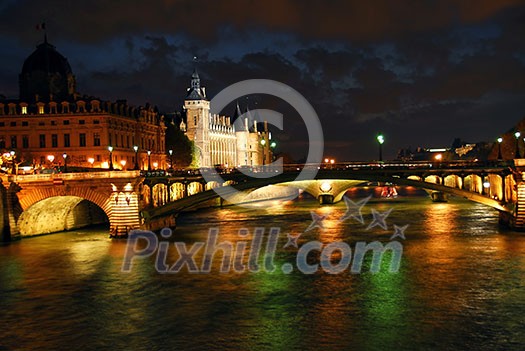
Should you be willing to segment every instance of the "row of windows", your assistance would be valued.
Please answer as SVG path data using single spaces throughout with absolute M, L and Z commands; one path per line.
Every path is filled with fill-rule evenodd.
M 107 160 L 107 156 L 104 156 L 104 158 L 99 154 L 98 154 L 93 157 L 88 157 L 85 155 L 81 155 L 75 156 L 75 160 L 81 163 L 87 162 L 92 163 L 96 161 L 96 162 L 100 162 L 104 160 Z M 119 157 L 116 155 L 117 156 L 113 156 L 113 160 L 115 163 L 119 163 L 122 161 L 126 161 L 127 164 L 133 165 L 135 162 L 135 157 L 133 156 L 121 156 L 119 161 Z M 47 156 L 40 156 L 40 164 L 45 164 L 49 162 L 46 157 Z
M 17 122 L 16 121 L 12 121 L 8 124 L 12 127 L 16 127 L 17 126 Z M 38 126 L 45 126 L 47 122 L 42 121 L 38 121 Z M 70 125 L 70 120 L 63 120 L 62 123 L 64 125 Z M 22 121 L 21 124 L 23 126 L 29 126 L 29 122 L 27 121 Z M 79 125 L 85 125 L 86 120 L 79 120 Z M 51 119 L 50 124 L 51 125 L 57 125 L 56 121 L 52 120 Z M 100 124 L 100 120 L 95 120 L 94 119 L 93 124 Z M 4 122 L 0 122 L 0 127 L 3 127 L 7 124 Z
M 39 147 L 44 148 L 48 147 L 48 135 L 44 134 L 39 134 Z M 71 147 L 71 138 L 70 134 L 63 134 L 62 139 L 63 143 L 62 144 L 63 147 Z M 85 133 L 79 133 L 79 147 L 87 147 L 87 139 Z M 59 147 L 59 138 L 58 134 L 51 134 L 51 147 L 55 148 Z M 10 148 L 15 149 L 19 147 L 18 140 L 18 136 L 10 136 Z M 22 143 L 21 148 L 29 148 L 29 136 L 25 135 L 21 137 Z M 99 146 L 101 145 L 99 133 L 93 133 L 93 146 Z M 4 149 L 7 147 L 5 138 L 0 136 L 0 149 Z
M 116 133 L 115 135 L 109 134 L 109 145 L 116 147 L 125 147 L 130 148 L 136 145 L 134 136 L 130 139 L 129 135 L 123 136 L 125 135 L 120 135 L 120 139 Z M 142 137 L 139 147 L 143 150 L 150 150 L 154 151 L 154 150 L 162 152 L 164 148 L 161 142 L 160 149 L 155 149 L 156 144 L 154 139 L 146 138 Z

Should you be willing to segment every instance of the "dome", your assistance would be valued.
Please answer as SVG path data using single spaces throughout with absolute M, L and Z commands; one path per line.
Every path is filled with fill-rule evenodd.
M 29 102 L 36 100 L 68 99 L 75 91 L 75 79 L 67 59 L 56 50 L 56 48 L 45 40 L 42 44 L 38 45 L 36 50 L 25 60 L 19 77 L 20 89 L 20 99 Z
M 47 42 L 45 42 L 37 46 L 37 48 L 24 62 L 21 74 L 23 75 L 32 73 L 36 71 L 41 71 L 49 73 L 58 73 L 65 76 L 72 73 L 72 71 L 67 59 L 58 52 L 55 47 Z

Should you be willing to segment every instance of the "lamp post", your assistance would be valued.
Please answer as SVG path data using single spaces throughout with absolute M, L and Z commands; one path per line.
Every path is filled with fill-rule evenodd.
M 519 148 L 519 139 L 521 135 L 522 134 L 518 131 L 517 130 L 514 134 L 516 138 L 516 143 L 515 158 L 521 158 Z
M 113 160 L 112 158 L 113 148 L 112 146 L 108 146 L 109 156 L 109 169 L 110 171 L 114 169 L 113 166 Z
M 502 154 L 501 148 L 501 144 L 503 140 L 502 136 L 501 138 L 500 136 L 497 140 L 498 144 L 498 160 L 502 160 L 503 159 Z
M 139 147 L 136 145 L 132 147 L 134 148 L 133 149 L 135 153 L 135 159 L 134 170 L 139 170 L 138 155 L 138 151 Z
M 148 159 L 148 171 L 151 171 L 151 150 L 149 150 L 147 151 Z
M 262 146 L 262 160 L 263 172 L 265 169 L 265 150 L 266 140 L 264 139 L 263 138 L 260 142 Z
M 380 135 L 377 135 L 377 139 L 379 146 L 379 161 L 381 162 L 383 161 L 382 150 L 382 146 L 385 140 L 383 135 L 382 134 L 378 134 Z
M 274 151 L 277 145 L 275 141 L 273 141 L 270 143 L 270 147 L 272 150 L 272 155 L 271 159 L 272 157 L 271 161 L 273 162 L 275 159 Z
M 170 157 L 170 169 L 173 169 L 173 150 L 171 149 L 168 150 Z
M 68 157 L 67 153 L 63 153 L 63 155 L 62 155 L 64 159 L 64 173 L 67 173 L 67 157 Z
M 10 151 L 10 152 L 12 163 L 12 174 L 16 175 L 17 171 L 16 170 L 16 160 L 15 162 L 16 152 L 13 150 Z

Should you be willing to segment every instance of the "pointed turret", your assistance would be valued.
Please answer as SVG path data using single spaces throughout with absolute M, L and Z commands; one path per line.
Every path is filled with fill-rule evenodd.
M 206 100 L 206 98 L 205 89 L 200 86 L 200 78 L 196 68 L 195 68 L 192 75 L 190 88 L 188 90 L 187 100 Z
M 242 114 L 241 110 L 240 109 L 239 104 L 237 101 L 234 113 L 232 118 L 232 122 L 235 122 Z

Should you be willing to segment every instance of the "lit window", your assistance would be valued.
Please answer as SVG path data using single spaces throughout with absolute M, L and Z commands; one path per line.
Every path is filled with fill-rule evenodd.
M 40 114 L 44 114 L 44 106 L 38 106 L 38 113 Z
M 27 106 L 22 106 L 22 114 L 27 114 Z

